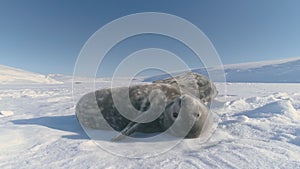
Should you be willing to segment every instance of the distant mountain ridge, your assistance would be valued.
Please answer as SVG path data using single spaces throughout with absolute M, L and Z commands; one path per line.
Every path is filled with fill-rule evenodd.
M 253 62 L 237 64 L 224 65 L 224 71 L 226 78 L 226 82 L 244 82 L 267 83 L 300 83 L 300 57 L 294 58 L 279 60 L 267 61 L 257 62 Z M 214 74 L 214 75 L 218 76 L 218 74 L 223 73 L 222 68 L 218 67 L 214 67 L 206 69 L 205 68 L 193 69 L 192 71 L 208 76 L 207 70 L 209 70 L 210 74 Z M 171 76 L 167 74 L 160 75 L 149 77 L 144 79 L 146 82 L 163 79 Z M 172 74 L 175 75 L 180 74 L 184 72 L 179 72 Z M 215 79 L 214 81 L 218 82 L 222 80 Z
M 48 76 L 40 74 L 27 71 L 20 69 L 2 65 L 0 65 L 0 84 L 60 84 L 64 83 L 56 80 L 55 80 Z
M 226 81 L 228 82 L 271 83 L 300 83 L 300 57 L 294 58 L 279 60 L 257 62 L 253 62 L 236 64 L 224 65 L 224 72 L 226 77 Z M 0 65 L 0 84 L 53 84 L 72 83 L 72 78 L 74 77 L 60 74 L 56 74 L 44 75 L 27 71 L 20 69 L 2 65 Z M 218 67 L 193 69 L 192 71 L 208 76 L 207 70 L 216 77 L 223 73 L 222 68 Z M 149 82 L 170 77 L 170 74 L 162 74 L 144 78 L 140 81 Z M 77 77 L 76 80 L 83 81 L 90 81 L 90 78 L 84 78 Z M 110 80 L 110 78 L 97 78 L 97 80 Z M 171 75 L 178 75 L 184 72 L 176 72 Z M 217 78 L 212 81 L 218 82 L 222 81 Z

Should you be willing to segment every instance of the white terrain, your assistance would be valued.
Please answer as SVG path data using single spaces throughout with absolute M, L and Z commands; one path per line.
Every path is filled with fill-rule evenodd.
M 8 84 L 21 84 L 19 85 L 28 84 L 61 84 L 62 82 L 57 81 L 48 76 L 43 75 L 26 71 L 19 69 L 14 68 L 6 66 L 0 65 L 0 83 L 1 85 Z
M 45 76 L 0 65 L 0 168 L 34 168 L 164 168 L 269 168 L 289 168 L 293 169 L 300 168 L 300 82 L 300 63 L 300 58 L 291 60 L 256 63 L 248 63 L 241 66 L 235 65 L 225 66 L 225 72 L 229 80 L 227 84 L 216 82 L 217 88 L 222 88 L 225 84 L 227 91 L 221 90 L 211 109 L 211 113 L 215 114 L 218 120 L 217 126 L 208 140 L 204 143 L 199 139 L 184 139 L 172 149 L 159 155 L 147 158 L 130 158 L 135 152 L 127 150 L 128 157 L 115 155 L 101 148 L 87 136 L 75 117 L 72 90 L 72 83 L 69 77 L 58 75 Z M 90 85 L 84 82 L 74 84 L 77 90 L 74 94 L 83 95 L 88 90 Z M 108 87 L 109 81 L 99 79 L 97 84 L 98 88 Z M 118 144 L 134 146 L 131 142 L 115 142 Z M 98 144 L 106 144 L 105 140 L 99 140 Z M 145 151 L 154 147 L 144 147 Z M 162 77 L 156 76 L 151 79 L 158 79 Z M 121 79 L 119 85 L 123 85 Z

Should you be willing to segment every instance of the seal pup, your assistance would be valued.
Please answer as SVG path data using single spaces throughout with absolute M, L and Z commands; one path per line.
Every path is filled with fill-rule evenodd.
M 200 99 L 201 101 L 207 105 L 217 96 L 218 92 L 213 82 L 211 81 L 206 77 L 200 74 L 192 72 L 187 72 L 180 75 L 173 77 L 165 79 L 154 81 L 151 83 L 158 83 L 169 84 L 175 87 L 180 89 L 182 93 L 189 94 L 195 96 L 195 97 Z
M 125 136 L 129 136 L 136 132 L 149 133 L 163 132 L 166 131 L 173 135 L 188 138 L 195 138 L 199 136 L 206 120 L 208 112 L 207 107 L 198 99 L 186 94 L 182 95 L 178 89 L 168 84 L 160 84 L 155 84 L 138 85 L 134 86 L 114 88 L 110 89 L 104 89 L 89 93 L 83 96 L 78 102 L 76 106 L 76 115 L 79 121 L 83 126 L 94 129 L 113 129 L 121 133 L 112 139 L 114 141 L 120 140 Z M 130 106 L 134 107 L 135 111 L 128 111 Z M 123 101 L 129 96 L 130 102 Z M 114 96 L 117 96 L 117 101 L 114 102 Z M 158 107 L 162 108 L 161 111 L 156 111 Z M 119 101 L 121 105 L 115 105 Z

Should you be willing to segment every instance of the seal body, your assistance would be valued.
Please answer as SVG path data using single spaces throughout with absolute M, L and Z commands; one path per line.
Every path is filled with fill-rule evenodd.
M 192 95 L 200 99 L 203 103 L 208 104 L 217 96 L 218 92 L 213 82 L 212 82 L 206 77 L 200 74 L 192 72 L 188 72 L 177 76 L 161 80 L 154 81 L 153 83 L 168 84 L 180 89 L 182 93 Z
M 183 96 L 177 88 L 169 84 L 153 83 L 154 84 L 139 85 L 128 87 L 130 88 L 124 87 L 98 90 L 84 95 L 79 101 L 76 106 L 76 115 L 81 124 L 85 127 L 96 129 L 111 129 L 122 132 L 120 133 L 128 136 L 135 132 L 151 133 L 167 131 L 173 135 L 191 138 L 199 137 L 205 121 L 207 117 L 208 111 L 205 105 L 198 99 L 192 96 L 184 94 Z

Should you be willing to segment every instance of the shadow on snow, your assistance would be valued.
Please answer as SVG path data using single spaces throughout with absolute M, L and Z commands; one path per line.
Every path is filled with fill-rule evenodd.
M 12 120 L 11 122 L 18 125 L 39 125 L 58 130 L 70 132 L 71 132 L 75 133 L 71 135 L 63 135 L 62 138 L 75 139 L 89 139 L 89 138 L 81 127 L 75 115 L 69 115 L 67 116 L 49 116 L 34 118 L 30 119 L 26 119 Z

